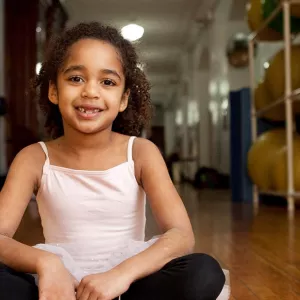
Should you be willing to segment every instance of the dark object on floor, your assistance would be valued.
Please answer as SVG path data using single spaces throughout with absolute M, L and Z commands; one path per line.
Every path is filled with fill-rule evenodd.
M 283 197 L 271 195 L 260 195 L 260 197 L 259 198 L 261 203 L 267 206 L 283 207 L 287 207 L 287 200 Z
M 202 168 L 199 168 L 195 175 L 194 184 L 195 188 L 206 189 L 229 189 L 230 187 L 230 180 L 228 175 L 220 173 L 216 170 L 212 168 L 204 167 L 200 167 Z

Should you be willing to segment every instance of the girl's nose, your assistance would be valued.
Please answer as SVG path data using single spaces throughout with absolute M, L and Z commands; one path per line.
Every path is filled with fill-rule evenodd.
M 94 82 L 91 81 L 86 83 L 82 92 L 82 97 L 84 98 L 88 98 L 92 99 L 99 98 L 99 85 L 95 82 Z

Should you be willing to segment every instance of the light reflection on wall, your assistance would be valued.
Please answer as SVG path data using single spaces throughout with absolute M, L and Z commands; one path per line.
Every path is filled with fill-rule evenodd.
M 181 109 L 177 109 L 175 117 L 175 122 L 177 126 L 181 126 L 183 123 L 183 116 L 182 111 Z
M 200 120 L 200 116 L 197 103 L 194 99 L 193 101 L 189 101 L 188 106 L 188 126 L 192 126 L 196 125 L 199 121 Z

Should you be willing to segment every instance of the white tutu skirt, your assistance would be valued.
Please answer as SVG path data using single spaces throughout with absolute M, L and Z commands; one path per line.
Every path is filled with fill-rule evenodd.
M 96 270 L 92 271 L 86 271 L 79 267 L 79 266 L 68 252 L 62 247 L 50 243 L 44 244 L 38 244 L 33 247 L 35 248 L 50 252 L 56 255 L 60 258 L 63 263 L 65 267 L 75 279 L 79 282 L 86 276 L 95 273 L 102 273 L 110 270 L 125 260 L 145 250 L 157 241 L 158 237 L 154 237 L 148 241 L 138 241 L 132 240 L 123 246 L 117 251 L 111 254 L 105 262 L 101 262 L 101 269 L 97 268 Z M 227 270 L 223 270 L 226 278 L 226 281 L 222 291 L 217 300 L 228 300 L 230 296 L 229 271 Z M 31 274 L 35 279 L 36 284 L 38 285 L 38 274 Z M 94 264 L 97 264 L 96 260 Z

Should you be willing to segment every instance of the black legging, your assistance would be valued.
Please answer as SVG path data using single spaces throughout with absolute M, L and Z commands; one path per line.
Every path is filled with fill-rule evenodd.
M 122 300 L 210 300 L 215 300 L 220 294 L 225 282 L 225 276 L 220 266 L 216 260 L 205 254 L 192 254 L 180 258 L 174 259 L 157 272 L 150 275 L 133 283 L 125 294 L 121 296 Z M 0 269 L 0 299 L 7 300 L 38 300 L 38 289 L 32 276 L 27 274 L 17 272 L 1 264 Z

